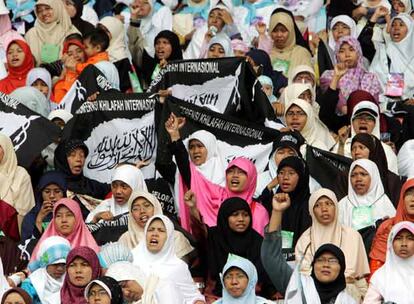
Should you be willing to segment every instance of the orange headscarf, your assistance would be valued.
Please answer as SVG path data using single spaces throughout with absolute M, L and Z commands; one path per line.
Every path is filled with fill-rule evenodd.
M 10 67 L 9 65 L 8 72 L 8 76 L 0 81 L 0 92 L 4 93 L 9 94 L 18 88 L 26 85 L 26 79 L 28 74 L 30 70 L 34 68 L 34 58 L 31 52 L 29 45 L 25 41 L 21 40 L 13 40 L 8 45 L 6 53 L 7 53 L 11 45 L 15 44 L 19 45 L 25 53 L 25 57 L 23 62 L 21 66 L 17 67 Z
M 370 254 L 370 258 L 378 261 L 385 262 L 387 246 L 387 242 L 389 234 L 393 226 L 398 223 L 403 221 L 407 221 L 414 222 L 414 215 L 410 215 L 408 214 L 405 206 L 404 199 L 405 194 L 409 189 L 414 187 L 414 179 L 408 179 L 404 184 L 402 188 L 400 193 L 400 197 L 397 209 L 396 216 L 392 218 L 387 220 L 383 223 L 382 223 L 377 232 L 373 242 Z

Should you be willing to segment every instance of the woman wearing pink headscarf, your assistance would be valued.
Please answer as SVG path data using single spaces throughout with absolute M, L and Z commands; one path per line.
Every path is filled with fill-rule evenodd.
M 68 240 L 72 248 L 75 248 L 81 246 L 87 246 L 97 252 L 99 251 L 99 247 L 83 221 L 81 210 L 77 202 L 68 198 L 64 198 L 55 203 L 53 210 L 53 217 L 33 251 L 31 261 L 32 261 L 36 258 L 41 242 L 51 236 L 61 236 Z
M 336 65 L 334 70 L 328 70 L 323 73 L 320 79 L 320 86 L 325 93 L 328 89 L 339 92 L 337 108 L 337 112 L 344 115 L 347 114 L 347 100 L 351 93 L 357 90 L 363 90 L 369 92 L 375 99 L 378 103 L 380 93 L 382 92 L 381 85 L 376 75 L 366 71 L 363 65 L 363 56 L 360 44 L 357 39 L 350 36 L 343 37 L 336 43 L 335 54 L 338 64 Z
M 175 157 L 180 172 L 180 176 L 183 180 L 186 190 L 191 189 L 197 198 L 197 205 L 204 222 L 209 227 L 217 225 L 217 217 L 219 208 L 223 201 L 231 197 L 240 197 L 248 203 L 252 213 L 252 225 L 253 229 L 263 236 L 265 227 L 269 221 L 269 217 L 265 208 L 259 203 L 253 200 L 253 196 L 255 191 L 257 180 L 257 172 L 254 164 L 248 159 L 241 157 L 236 158 L 228 164 L 225 173 L 225 187 L 213 183 L 205 178 L 202 173 L 197 170 L 195 165 L 189 162 L 187 152 L 180 138 L 178 119 L 173 113 L 165 124 L 166 129 L 170 136 L 172 142 L 170 146 L 171 150 Z M 182 227 L 187 230 L 190 230 L 189 211 L 185 205 L 180 202 L 179 213 Z

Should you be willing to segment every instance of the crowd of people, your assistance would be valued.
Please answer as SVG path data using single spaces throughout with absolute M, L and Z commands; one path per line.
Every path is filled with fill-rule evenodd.
M 153 80 L 173 61 L 243 57 L 254 73 L 273 111 L 266 124 L 276 134 L 265 170 L 259 171 L 252 159 L 241 156 L 226 160 L 220 156 L 220 141 L 208 130 L 198 130 L 185 139 L 182 132 L 187 120 L 172 112 L 160 126 L 168 137 L 169 164 L 154 163 L 158 175 L 174 198 L 175 215 L 157 198 L 141 170 L 149 162 L 119 163 L 112 172 L 110 185 L 84 175 L 85 161 L 90 152 L 87 144 L 78 138 L 64 138 L 52 142 L 26 169 L 19 163 L 11 138 L 0 132 L 0 304 L 104 304 L 133 303 L 150 304 L 255 303 L 370 304 L 389 303 L 414 303 L 414 64 L 414 8 L 411 0 L 43 0 L 0 0 L 0 96 L 9 95 L 62 129 L 76 115 L 61 106 L 83 71 L 92 64 L 103 74 L 114 90 L 125 94 L 146 92 Z M 319 177 L 325 173 L 310 172 L 306 147 L 313 147 L 349 162 L 349 168 L 342 168 L 328 186 Z M 172 92 L 168 88 L 157 93 L 158 107 L 165 107 Z M 97 227 L 104 227 L 104 240 L 96 235 Z M 100 95 L 92 94 L 87 100 L 94 103 Z M 115 230 L 115 222 L 124 228 Z

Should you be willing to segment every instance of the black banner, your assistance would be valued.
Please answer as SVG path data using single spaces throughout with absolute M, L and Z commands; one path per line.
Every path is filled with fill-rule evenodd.
M 269 102 L 267 97 L 262 90 L 254 72 L 250 65 L 244 58 L 233 57 L 231 58 L 205 59 L 174 61 L 169 63 L 152 82 L 149 89 L 150 92 L 156 93 L 160 90 L 169 88 L 172 92 L 172 96 L 200 107 L 205 107 L 213 111 L 236 117 L 241 117 L 249 121 L 263 123 L 266 118 L 271 119 L 275 119 L 274 112 Z
M 10 137 L 13 143 L 17 156 L 19 165 L 28 168 L 32 162 L 41 152 L 45 148 L 54 141 L 57 141 L 61 131 L 57 126 L 46 118 L 28 108 L 15 99 L 5 94 L 0 92 L 0 132 Z
M 106 183 L 110 183 L 113 169 L 121 162 L 135 163 L 142 160 L 149 160 L 155 158 L 156 146 L 156 131 L 154 119 L 154 110 L 156 99 L 151 98 L 149 94 L 128 94 L 108 92 L 99 95 L 97 100 L 93 102 L 84 102 L 77 111 L 64 130 L 64 138 L 75 138 L 83 140 L 90 150 L 84 169 L 85 176 Z M 148 178 L 154 177 L 155 168 L 153 164 L 142 169 L 144 175 Z

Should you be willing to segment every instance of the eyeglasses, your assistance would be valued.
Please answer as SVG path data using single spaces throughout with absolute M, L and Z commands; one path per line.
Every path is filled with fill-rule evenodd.
M 327 263 L 329 265 L 335 265 L 339 264 L 339 260 L 336 258 L 326 258 L 320 257 L 315 260 L 315 263 L 320 264 L 325 264 Z
M 286 116 L 290 117 L 297 116 L 299 117 L 306 116 L 306 113 L 303 111 L 288 111 L 287 113 L 286 111 Z
M 373 116 L 365 114 L 361 114 L 363 115 L 359 115 L 354 118 L 354 120 L 372 121 L 375 121 L 375 118 Z
M 292 177 L 297 174 L 295 171 L 285 171 L 281 170 L 283 171 L 278 172 L 277 176 L 280 177 L 290 177 L 288 178 Z

